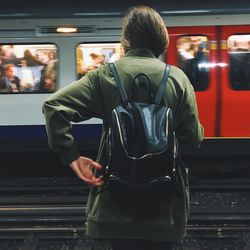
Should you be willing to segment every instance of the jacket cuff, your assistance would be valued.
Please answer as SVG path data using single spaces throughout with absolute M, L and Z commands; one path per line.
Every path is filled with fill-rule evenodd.
M 78 150 L 75 144 L 73 144 L 70 148 L 64 149 L 59 152 L 58 153 L 61 161 L 64 165 L 68 165 L 77 159 L 80 155 Z

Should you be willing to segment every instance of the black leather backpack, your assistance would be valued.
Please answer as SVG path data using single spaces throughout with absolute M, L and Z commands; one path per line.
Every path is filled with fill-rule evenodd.
M 175 164 L 177 153 L 177 141 L 175 137 L 175 132 L 173 128 L 173 118 L 171 109 L 160 104 L 165 90 L 170 69 L 169 65 L 166 66 L 160 86 L 157 94 L 155 100 L 146 102 L 137 102 L 133 99 L 135 84 L 146 83 L 150 97 L 152 97 L 152 85 L 150 77 L 146 74 L 142 73 L 136 75 L 132 82 L 130 99 L 127 95 L 121 82 L 114 64 L 111 62 L 110 67 L 113 74 L 123 102 L 112 111 L 112 124 L 107 139 L 108 163 L 106 167 L 105 182 L 106 186 L 116 201 L 122 208 L 129 209 L 137 215 L 144 215 L 143 211 L 147 211 L 146 215 L 155 213 L 154 209 L 162 202 L 165 202 L 171 195 L 171 188 L 175 178 Z

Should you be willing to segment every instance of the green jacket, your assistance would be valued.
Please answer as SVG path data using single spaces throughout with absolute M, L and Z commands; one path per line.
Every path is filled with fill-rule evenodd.
M 107 158 L 104 148 L 104 143 L 108 128 L 111 123 L 111 112 L 117 105 L 121 103 L 121 98 L 117 88 L 112 73 L 107 63 L 96 70 L 90 72 L 81 79 L 70 84 L 64 88 L 58 91 L 47 99 L 43 106 L 49 143 L 51 148 L 60 155 L 63 163 L 68 164 L 77 159 L 79 155 L 74 139 L 71 133 L 71 121 L 78 122 L 94 117 L 101 118 L 104 125 L 103 133 L 98 153 L 97 161 L 104 165 Z M 173 241 L 182 239 L 186 234 L 186 226 L 189 209 L 189 196 L 188 177 L 184 167 L 180 163 L 177 168 L 180 181 L 180 187 L 178 192 L 174 193 L 174 197 L 171 203 L 163 206 L 161 212 L 157 218 L 145 220 L 137 219 L 117 208 L 108 191 L 100 192 L 99 188 L 95 187 L 91 188 L 86 210 L 87 216 L 87 234 L 95 238 L 128 238 L 147 239 L 165 241 Z M 192 146 L 197 147 L 203 139 L 203 128 L 199 122 L 195 94 L 193 88 L 185 74 L 178 68 L 171 66 L 168 82 L 163 100 L 163 102 L 172 109 L 174 117 L 174 124 L 179 144 L 188 144 Z M 163 75 L 165 64 L 161 61 L 155 58 L 151 51 L 144 49 L 134 49 L 127 52 L 126 56 L 115 62 L 117 70 L 126 91 L 128 91 L 133 77 L 137 74 L 143 72 L 150 76 L 153 82 L 153 92 L 157 93 L 159 84 Z

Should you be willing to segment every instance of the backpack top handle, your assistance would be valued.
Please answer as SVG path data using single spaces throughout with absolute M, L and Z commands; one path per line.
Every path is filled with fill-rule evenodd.
M 157 94 L 155 100 L 155 104 L 160 105 L 164 92 L 166 87 L 167 81 L 169 75 L 170 69 L 170 65 L 166 64 L 163 77 Z M 121 96 L 124 103 L 127 103 L 128 101 L 128 97 L 124 88 L 122 84 L 121 83 L 117 70 L 114 64 L 115 63 L 110 63 L 110 67 L 114 77 Z M 149 76 L 143 73 L 140 73 L 134 77 L 132 84 L 134 83 L 135 79 L 136 78 L 141 75 L 145 76 L 148 79 L 149 83 L 149 87 L 151 92 L 152 90 L 151 86 L 151 81 Z
M 134 101 L 135 99 L 135 85 L 139 86 L 140 80 L 140 78 L 144 77 L 147 81 L 148 97 L 149 102 L 152 103 L 154 101 L 154 97 L 152 89 L 152 83 L 151 79 L 147 74 L 143 73 L 140 73 L 138 74 L 134 77 L 132 81 L 130 95 L 129 94 L 129 99 Z M 144 81 L 143 83 L 145 83 Z

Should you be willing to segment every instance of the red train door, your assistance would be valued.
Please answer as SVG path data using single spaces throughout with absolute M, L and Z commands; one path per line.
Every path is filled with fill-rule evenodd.
M 225 26 L 221 27 L 221 48 L 222 62 L 224 63 L 224 67 L 222 67 L 222 92 L 221 101 L 222 105 L 221 116 L 221 137 L 250 137 L 250 25 L 245 25 L 243 26 Z
M 216 27 L 170 27 L 168 30 L 170 39 L 170 43 L 168 48 L 166 58 L 167 62 L 180 68 L 186 73 L 195 89 L 200 120 L 205 129 L 205 137 L 214 137 L 218 136 L 218 124 L 216 118 L 218 114 L 218 88 L 216 78 L 217 59 L 216 57 L 217 53 L 216 31 Z

